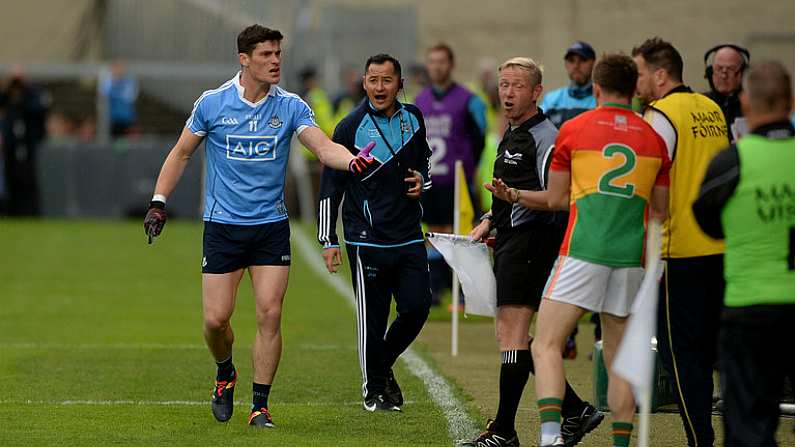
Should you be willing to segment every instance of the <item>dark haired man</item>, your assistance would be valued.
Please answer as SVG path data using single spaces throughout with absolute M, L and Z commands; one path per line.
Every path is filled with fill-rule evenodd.
M 536 389 L 541 425 L 539 446 L 568 446 L 561 434 L 561 409 L 566 385 L 562 357 L 565 339 L 585 312 L 598 312 L 602 321 L 604 350 L 609 371 L 624 332 L 630 309 L 643 277 L 642 263 L 646 215 L 659 220 L 664 218 L 667 193 L 669 162 L 664 144 L 654 130 L 631 110 L 630 105 L 638 75 L 633 61 L 625 55 L 605 55 L 596 64 L 593 71 L 594 92 L 599 108 L 581 114 L 565 123 L 558 134 L 550 169 L 548 188 L 544 191 L 522 190 L 507 186 L 501 178 L 486 186 L 495 196 L 526 208 L 544 210 L 569 209 L 569 223 L 557 260 L 544 289 L 532 351 L 536 368 Z M 613 447 L 628 447 L 635 407 L 629 383 L 611 373 L 608 400 L 613 420 Z
M 704 95 L 694 92 L 682 83 L 683 61 L 678 51 L 669 43 L 659 38 L 651 38 L 632 50 L 632 55 L 638 67 L 637 95 L 648 105 L 644 117 L 664 140 L 671 160 L 668 217 L 664 223 L 662 257 L 665 262 L 658 315 L 658 347 L 663 364 L 672 379 L 689 446 L 711 446 L 715 440 L 711 419 L 713 386 L 712 369 L 716 356 L 718 324 L 724 289 L 723 270 L 723 243 L 704 233 L 697 225 L 691 207 L 709 162 L 729 141 L 726 123 L 718 105 Z
M 461 160 L 468 184 L 475 176 L 475 169 L 478 165 L 485 144 L 486 128 L 486 105 L 479 97 L 451 78 L 455 63 L 453 50 L 443 42 L 428 49 L 426 56 L 426 67 L 431 83 L 417 95 L 415 102 L 424 115 L 427 131 L 428 143 L 432 150 L 430 173 L 434 180 L 434 188 L 423 195 L 422 202 L 424 211 L 423 220 L 428 226 L 428 231 L 447 233 L 453 232 L 454 206 L 455 162 Z M 434 302 L 438 305 L 440 294 L 451 284 L 451 273 L 440 253 L 429 245 L 428 252 Z
M 575 41 L 566 51 L 564 55 L 564 67 L 571 82 L 569 86 L 549 91 L 543 97 L 540 107 L 558 129 L 568 120 L 586 111 L 596 107 L 596 100 L 594 96 L 591 75 L 596 58 L 596 52 L 591 45 L 582 41 Z M 578 330 L 575 326 L 573 333 L 567 338 L 564 353 L 564 358 L 573 359 L 577 357 L 576 336 Z M 595 323 L 594 335 L 596 340 L 601 339 L 601 327 L 598 315 L 593 314 L 590 319 Z
M 311 109 L 298 96 L 279 88 L 281 57 L 281 32 L 253 24 L 239 34 L 237 41 L 241 69 L 233 78 L 216 89 L 206 91 L 198 99 L 177 142 L 163 164 L 144 223 L 145 231 L 151 240 L 159 235 L 166 221 L 165 201 L 175 187 L 186 165 L 200 143 L 205 140 L 207 179 L 205 190 L 202 274 L 204 338 L 217 364 L 216 381 L 212 396 L 212 412 L 218 421 L 225 422 L 231 418 L 234 405 L 234 390 L 238 377 L 232 362 L 233 331 L 230 323 L 238 287 L 246 268 L 251 276 L 256 308 L 257 330 L 252 352 L 253 368 L 253 405 L 248 421 L 251 426 L 274 427 L 268 405 L 268 397 L 280 358 L 282 347 L 280 327 L 283 300 L 287 285 L 290 261 L 289 224 L 284 198 L 284 187 L 291 136 L 295 133 L 304 145 L 317 154 L 323 163 L 336 169 L 363 172 L 370 162 L 362 157 L 355 157 L 342 146 L 331 142 L 316 125 Z
M 417 107 L 396 101 L 403 82 L 399 61 L 388 55 L 380 54 L 367 59 L 363 81 L 368 100 L 362 102 L 337 125 L 333 137 L 334 141 L 345 146 L 352 153 L 368 152 L 377 164 L 362 176 L 326 169 L 322 175 L 319 208 L 318 241 L 324 245 L 323 256 L 329 273 L 335 273 L 341 262 L 340 245 L 335 231 L 339 205 L 343 200 L 342 219 L 356 300 L 359 357 L 363 381 L 362 390 L 364 409 L 368 411 L 400 411 L 403 397 L 392 370 L 393 364 L 420 332 L 428 316 L 431 300 L 427 258 L 420 223 L 422 211 L 419 201 L 421 193 L 430 188 L 429 161 L 431 154 L 426 138 L 423 116 Z M 395 297 L 397 316 L 387 329 L 391 299 Z

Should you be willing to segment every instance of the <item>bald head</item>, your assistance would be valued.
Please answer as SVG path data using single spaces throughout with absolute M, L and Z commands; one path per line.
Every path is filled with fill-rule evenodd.
M 747 110 L 746 115 L 780 115 L 784 117 L 789 115 L 792 105 L 792 95 L 791 78 L 786 68 L 781 63 L 774 61 L 765 61 L 752 66 L 745 77 L 744 84 L 744 106 Z
M 733 65 L 738 66 L 743 63 L 743 58 L 740 52 L 731 47 L 727 46 L 719 49 L 715 54 L 713 64 L 726 65 Z
M 742 69 L 744 62 L 743 56 L 738 51 L 731 47 L 727 46 L 719 49 L 715 54 L 712 64 L 712 82 L 716 91 L 724 95 L 727 95 L 740 89 L 742 78 Z

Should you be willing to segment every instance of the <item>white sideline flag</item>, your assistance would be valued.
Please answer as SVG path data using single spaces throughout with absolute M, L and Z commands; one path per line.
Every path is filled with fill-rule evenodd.
M 465 313 L 469 314 L 494 317 L 496 313 L 496 281 L 493 271 L 488 249 L 485 243 L 474 241 L 467 236 L 438 233 L 428 233 L 428 239 L 431 243 L 443 256 L 448 264 L 455 272 L 462 286 L 465 297 Z
M 640 421 L 638 433 L 639 440 L 638 447 L 645 447 L 649 446 L 649 432 L 652 390 L 654 377 L 654 355 L 651 344 L 656 332 L 659 281 L 661 274 L 661 223 L 656 220 L 650 220 L 647 228 L 646 251 L 646 266 L 643 280 L 632 307 L 628 324 L 612 366 L 613 372 L 630 383 L 637 403 L 640 405 Z

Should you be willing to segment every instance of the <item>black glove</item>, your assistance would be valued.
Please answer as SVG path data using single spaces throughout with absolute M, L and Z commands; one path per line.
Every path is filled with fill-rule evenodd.
M 154 200 L 150 202 L 144 221 L 144 230 L 148 237 L 148 243 L 152 244 L 154 238 L 160 235 L 167 220 L 167 215 L 164 202 Z

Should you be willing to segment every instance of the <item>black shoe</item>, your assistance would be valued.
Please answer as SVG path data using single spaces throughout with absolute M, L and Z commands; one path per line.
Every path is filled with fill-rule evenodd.
M 386 395 L 399 407 L 404 404 L 404 399 L 400 388 L 394 376 L 392 369 L 389 369 L 385 388 L 384 393 Z
M 391 398 L 384 394 L 374 394 L 368 396 L 364 399 L 363 406 L 365 410 L 372 412 L 379 411 L 400 412 L 401 410 L 399 406 L 391 400 Z
M 495 431 L 494 422 L 493 420 L 488 420 L 485 431 L 472 440 L 460 442 L 457 446 L 462 447 L 519 447 L 520 445 L 517 434 L 514 430 L 512 433 L 503 433 Z
M 263 407 L 258 410 L 253 410 L 250 415 L 248 421 L 249 426 L 269 428 L 275 427 L 268 409 Z
M 234 405 L 234 390 L 237 379 L 237 373 L 234 372 L 232 380 L 228 381 L 216 381 L 214 391 L 213 389 L 211 406 L 214 417 L 220 422 L 226 422 L 232 417 Z
M 564 438 L 566 447 L 571 447 L 577 445 L 585 435 L 595 429 L 601 423 L 604 418 L 604 413 L 600 412 L 593 406 L 586 402 L 578 416 L 567 417 L 563 417 L 561 425 L 561 434 Z

